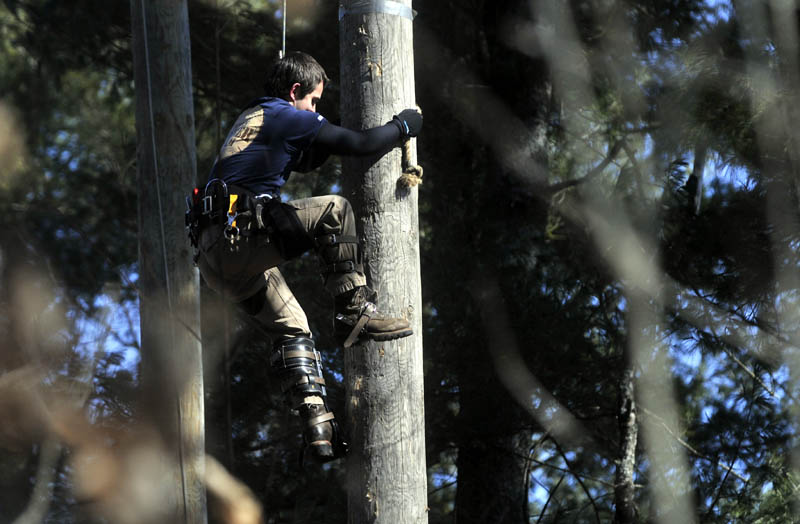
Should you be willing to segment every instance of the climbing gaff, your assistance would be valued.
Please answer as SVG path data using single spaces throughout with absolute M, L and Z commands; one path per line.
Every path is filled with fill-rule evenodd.
M 343 437 L 333 413 L 328 407 L 326 399 L 327 393 L 322 372 L 321 354 L 315 349 L 313 339 L 305 337 L 295 337 L 276 342 L 270 361 L 272 373 L 279 379 L 281 390 L 289 407 L 297 411 L 306 424 L 303 433 L 305 445 L 315 461 L 326 462 L 344 456 L 347 452 L 348 446 Z

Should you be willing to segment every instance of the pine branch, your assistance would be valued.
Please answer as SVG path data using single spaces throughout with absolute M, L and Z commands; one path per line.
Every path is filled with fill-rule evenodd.
M 605 158 L 599 164 L 593 168 L 585 175 L 577 179 L 569 180 L 553 184 L 547 187 L 547 191 L 553 193 L 588 182 L 589 181 L 601 173 L 609 164 L 613 162 L 619 152 L 623 148 L 624 139 L 620 139 L 613 144 Z
M 642 182 L 645 178 L 637 160 L 635 156 L 635 153 L 627 142 L 623 142 L 622 146 L 626 154 L 626 155 L 632 166 L 634 171 L 637 175 L 637 180 L 636 189 L 641 203 L 646 201 L 645 195 L 642 189 Z
M 776 331 L 772 331 L 766 326 L 762 327 L 764 323 L 754 322 L 748 319 L 739 312 L 728 308 L 724 308 L 711 300 L 696 289 L 692 288 L 694 295 L 702 300 L 715 309 L 714 313 L 723 316 L 727 315 L 734 316 L 751 326 L 760 328 L 766 333 L 783 343 L 790 345 L 794 345 L 791 340 L 788 340 Z M 697 320 L 687 315 L 687 307 L 679 310 L 674 306 L 670 306 L 670 311 L 677 316 L 681 317 L 694 327 L 700 332 L 708 334 L 730 346 L 739 348 L 743 345 L 741 340 L 735 340 L 733 335 L 718 335 L 716 331 L 713 327 L 709 327 L 710 333 L 702 328 L 707 323 L 695 321 Z M 755 380 L 774 398 L 776 398 L 776 393 L 762 381 L 760 377 L 732 353 L 729 349 L 722 345 L 722 349 L 733 359 L 736 364 Z M 791 399 L 794 396 L 789 395 Z
M 733 469 L 733 465 L 729 466 L 725 466 L 720 462 L 712 458 L 706 456 L 694 448 L 687 442 L 676 434 L 662 418 L 644 407 L 640 407 L 643 413 L 656 419 L 659 423 L 667 432 L 671 436 L 682 446 L 697 457 L 717 465 L 724 470 L 729 472 L 743 482 L 748 483 L 749 479 L 742 476 Z
M 610 482 L 591 476 L 577 473 L 568 469 L 564 468 L 535 459 L 530 459 L 531 462 L 541 466 L 547 467 L 547 468 L 564 473 L 587 480 L 593 481 L 610 488 L 614 488 L 614 484 Z M 639 488 L 645 487 L 642 485 L 637 485 L 634 487 Z
M 720 336 L 713 327 L 709 326 L 710 335 L 723 342 L 722 349 L 741 369 L 762 386 L 767 393 L 776 399 L 776 393 L 753 371 L 729 350 L 726 345 L 737 347 L 741 345 L 732 340 L 730 336 Z M 733 316 L 735 316 L 749 325 L 756 327 L 761 327 L 756 323 L 750 321 L 739 312 L 732 310 L 722 308 L 695 289 L 693 289 L 695 295 L 714 307 Z M 673 313 L 683 318 L 695 327 L 698 331 L 707 333 L 700 325 L 684 315 L 679 311 L 673 309 Z M 764 331 L 774 336 L 780 340 L 780 334 Z
M 534 461 L 533 456 L 538 446 L 551 437 L 549 431 L 543 434 L 530 448 L 526 462 L 525 460 L 524 476 L 523 480 L 524 484 L 524 493 L 529 493 L 530 489 L 530 478 L 532 470 L 531 465 Z M 528 522 L 530 521 L 528 500 L 527 502 L 527 497 L 523 504 L 522 512 L 523 511 L 524 522 Z
M 562 475 L 555 487 L 550 491 L 547 499 L 537 520 L 537 524 L 541 521 L 549 504 L 555 493 L 560 486 L 567 474 Z
M 728 349 L 726 345 L 722 345 L 723 351 L 743 370 L 753 379 L 760 385 L 764 388 L 764 390 L 774 398 L 777 398 L 776 393 L 759 377 L 745 364 Z M 715 330 L 712 328 L 710 328 L 713 336 L 717 337 Z
M 717 504 L 722 494 L 722 488 L 733 470 L 732 469 L 733 465 L 738 458 L 742 444 L 741 439 L 737 444 L 736 450 L 731 460 L 729 468 L 725 473 L 719 484 L 716 494 L 706 513 L 708 517 L 712 516 L 713 509 Z M 747 415 L 745 422 L 749 423 L 752 412 L 752 405 L 748 409 Z
M 557 450 L 567 465 L 570 472 L 575 478 L 579 483 L 590 502 L 594 510 L 596 519 L 599 524 L 601 523 L 601 521 L 598 508 L 595 502 L 588 489 L 579 475 L 578 475 L 573 472 L 572 465 L 561 447 L 554 441 Z

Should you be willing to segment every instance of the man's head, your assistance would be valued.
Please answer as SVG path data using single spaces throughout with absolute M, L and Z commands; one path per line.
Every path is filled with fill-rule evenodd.
M 315 111 L 323 90 L 329 79 L 321 65 L 311 56 L 302 52 L 293 52 L 278 60 L 273 64 L 264 87 L 266 96 L 282 98 L 290 102 L 295 108 L 302 110 Z

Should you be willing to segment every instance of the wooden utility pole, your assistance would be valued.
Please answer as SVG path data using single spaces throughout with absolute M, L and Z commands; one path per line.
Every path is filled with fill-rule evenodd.
M 131 0 L 133 47 L 136 98 L 139 238 L 139 279 L 142 367 L 145 413 L 158 429 L 168 455 L 166 462 L 172 473 L 170 481 L 163 484 L 170 502 L 170 522 L 189 523 L 206 523 L 205 492 L 202 479 L 204 471 L 204 437 L 202 363 L 199 334 L 199 279 L 184 231 L 184 196 L 195 183 L 196 166 L 189 27 L 186 0 Z
M 379 310 L 389 314 L 408 318 L 414 330 L 413 336 L 390 342 L 357 345 L 345 351 L 347 410 L 345 423 L 352 447 L 347 461 L 349 523 L 427 523 L 427 498 L 424 415 L 420 268 L 417 188 L 407 189 L 397 183 L 402 172 L 400 148 L 379 159 L 345 158 L 343 168 L 343 195 L 350 199 L 355 209 L 360 237 L 364 241 L 366 270 L 370 284 L 379 294 Z M 341 111 L 344 127 L 362 129 L 384 124 L 403 109 L 415 106 L 411 0 L 342 0 L 340 9 Z

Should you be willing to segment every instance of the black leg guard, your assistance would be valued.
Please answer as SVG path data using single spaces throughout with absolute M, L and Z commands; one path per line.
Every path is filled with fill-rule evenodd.
M 291 409 L 297 410 L 305 424 L 304 433 L 305 449 L 316 462 L 327 462 L 344 456 L 347 451 L 347 444 L 344 440 L 333 413 L 327 408 L 325 382 L 323 377 L 320 354 L 315 349 L 313 340 L 305 337 L 296 337 L 276 343 L 271 359 L 272 370 L 280 380 L 281 388 Z
M 356 236 L 352 236 L 336 234 L 327 234 L 315 237 L 315 241 L 319 254 L 322 259 L 322 274 L 325 281 L 332 273 L 344 273 L 359 272 L 363 273 L 363 262 L 361 258 L 361 252 L 359 240 Z

